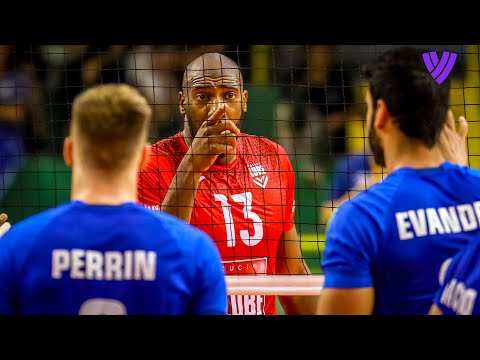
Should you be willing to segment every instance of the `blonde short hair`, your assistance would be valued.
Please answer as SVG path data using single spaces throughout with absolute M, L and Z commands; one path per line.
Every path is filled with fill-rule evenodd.
M 145 145 L 152 111 L 146 99 L 137 89 L 125 84 L 103 84 L 88 89 L 79 94 L 74 100 L 72 106 L 72 118 L 71 127 L 72 137 L 79 142 L 82 162 L 85 162 L 87 166 L 106 171 L 117 171 L 126 167 L 136 157 L 141 145 Z

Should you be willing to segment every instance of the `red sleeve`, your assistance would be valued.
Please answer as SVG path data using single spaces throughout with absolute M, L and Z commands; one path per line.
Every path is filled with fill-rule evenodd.
M 289 159 L 288 155 L 280 145 L 278 148 L 278 153 L 280 161 L 280 168 L 282 176 L 282 182 L 281 186 L 286 189 L 286 202 L 284 206 L 283 231 L 286 232 L 292 229 L 294 225 L 295 209 L 295 175 L 293 167 Z
M 166 153 L 150 151 L 147 162 L 142 168 L 138 175 L 137 181 L 138 199 L 139 203 L 159 211 L 161 206 L 175 173 L 174 165 L 172 161 L 172 155 Z

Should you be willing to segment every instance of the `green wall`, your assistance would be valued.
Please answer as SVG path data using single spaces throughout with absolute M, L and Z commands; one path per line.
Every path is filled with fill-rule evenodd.
M 28 216 L 69 201 L 71 184 L 71 171 L 64 163 L 62 157 L 41 156 L 43 157 L 31 157 L 26 160 L 23 167 L 16 177 L 15 181 L 12 186 L 4 195 L 2 200 L 0 200 L 0 211 L 8 214 L 10 223 L 14 224 Z

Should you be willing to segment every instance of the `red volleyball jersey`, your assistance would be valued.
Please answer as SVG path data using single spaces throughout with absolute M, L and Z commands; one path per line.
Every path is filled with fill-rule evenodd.
M 190 223 L 210 235 L 215 241 L 223 260 L 225 275 L 270 275 L 275 273 L 277 245 L 283 233 L 293 228 L 295 203 L 294 196 L 294 172 L 288 156 L 282 147 L 266 138 L 243 134 L 237 137 L 236 159 L 230 165 L 214 165 L 201 176 L 197 191 Z M 159 141 L 150 148 L 149 160 L 139 174 L 138 181 L 138 201 L 151 209 L 159 210 L 179 165 L 188 148 L 180 132 L 179 133 L 169 138 Z M 275 296 L 252 295 L 229 295 L 229 314 L 276 314 L 276 303 Z

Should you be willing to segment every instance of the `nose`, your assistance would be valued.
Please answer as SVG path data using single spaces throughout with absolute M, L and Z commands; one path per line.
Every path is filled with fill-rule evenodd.
M 208 113 L 210 114 L 216 111 L 220 108 L 223 108 L 223 111 L 225 111 L 225 102 L 223 98 L 221 97 L 216 97 L 209 102 L 209 109 Z
M 226 105 L 223 97 L 220 93 L 220 95 L 213 97 L 212 98 L 210 102 L 210 106 L 211 106 L 216 110 L 218 107 Z

